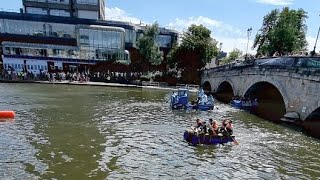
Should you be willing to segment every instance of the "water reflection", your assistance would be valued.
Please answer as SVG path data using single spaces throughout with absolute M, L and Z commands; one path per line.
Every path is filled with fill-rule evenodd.
M 247 178 L 284 179 L 293 178 L 310 179 L 320 177 L 320 144 L 318 140 L 305 136 L 298 131 L 263 120 L 244 112 L 233 109 L 226 105 L 218 104 L 218 108 L 210 112 L 195 112 L 171 111 L 166 102 L 170 95 L 169 91 L 89 87 L 50 85 L 13 85 L 1 84 L 0 109 L 11 109 L 17 111 L 17 117 L 14 123 L 0 123 L 0 140 L 2 151 L 0 151 L 0 177 L 16 179 L 52 179 L 85 179 L 89 177 L 97 179 L 168 179 L 172 178 L 187 179 L 232 179 Z M 236 138 L 240 143 L 239 147 L 232 144 L 212 146 L 191 146 L 182 139 L 183 132 L 192 125 L 197 117 L 206 120 L 212 118 L 220 121 L 225 118 L 230 118 L 234 121 Z

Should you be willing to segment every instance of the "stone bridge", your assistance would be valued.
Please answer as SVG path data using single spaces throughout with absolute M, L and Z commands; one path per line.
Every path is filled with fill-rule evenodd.
M 258 98 L 259 103 L 263 104 L 260 110 L 264 112 L 265 115 L 269 115 L 271 116 L 262 116 L 272 120 L 279 120 L 287 113 L 294 113 L 303 121 L 310 119 L 316 120 L 320 122 L 320 109 L 320 68 L 307 68 L 267 66 L 257 66 L 257 65 L 237 67 L 233 65 L 228 65 L 226 66 L 221 66 L 203 71 L 201 77 L 201 85 L 206 91 L 210 91 L 221 97 L 226 102 L 230 101 L 232 96 L 250 96 Z M 278 113 L 278 115 L 273 115 L 271 114 Z

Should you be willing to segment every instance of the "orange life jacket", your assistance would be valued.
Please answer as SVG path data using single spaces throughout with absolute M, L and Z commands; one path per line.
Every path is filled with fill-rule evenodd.
M 217 129 L 218 131 L 218 127 L 219 128 L 217 123 L 212 125 L 212 129 L 216 131 Z

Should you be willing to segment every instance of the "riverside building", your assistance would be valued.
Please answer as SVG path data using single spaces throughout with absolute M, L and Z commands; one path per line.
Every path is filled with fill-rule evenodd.
M 20 10 L 20 13 L 10 12 L 0 12 L 0 29 L 1 57 L 0 66 L 5 69 L 10 69 L 16 72 L 27 71 L 36 74 L 43 72 L 69 71 L 75 68 L 79 69 L 87 69 L 98 63 L 112 61 L 128 64 L 132 61 L 137 61 L 136 57 L 131 58 L 131 53 L 137 53 L 136 44 L 137 40 L 144 30 L 144 26 L 136 25 L 128 22 L 124 22 L 105 20 L 104 8 L 104 0 L 23 0 L 24 8 Z M 172 45 L 177 39 L 177 32 L 164 28 L 160 28 L 160 33 L 156 39 L 162 51 L 167 52 L 171 49 Z

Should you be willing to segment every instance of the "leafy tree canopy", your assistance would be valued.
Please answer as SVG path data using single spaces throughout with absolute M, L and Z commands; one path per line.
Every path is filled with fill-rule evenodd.
M 171 51 L 168 56 L 169 63 L 172 65 L 177 62 L 178 64 L 180 63 L 176 61 L 185 61 L 181 59 L 179 59 L 179 54 L 188 53 L 199 55 L 200 58 L 197 60 L 199 65 L 199 66 L 194 68 L 200 68 L 205 67 L 206 63 L 210 63 L 213 58 L 218 55 L 217 41 L 212 38 L 211 35 L 211 31 L 202 25 L 191 25 L 186 32 L 183 33 L 182 40 L 180 45 L 179 47 L 176 43 L 173 47 Z M 185 62 L 182 66 L 186 66 Z
M 221 64 L 224 65 L 224 64 L 228 64 L 241 57 L 243 53 L 242 51 L 236 48 L 237 49 L 235 49 L 229 53 L 228 57 L 225 58 L 221 60 Z
M 255 38 L 253 48 L 257 48 L 257 53 L 259 54 L 272 55 L 277 52 L 281 55 L 284 55 L 289 53 L 298 52 L 306 49 L 307 44 L 306 37 L 307 26 L 306 26 L 305 22 L 308 17 L 306 12 L 302 9 L 294 10 L 290 10 L 287 6 L 281 11 L 277 9 L 273 10 L 268 14 L 264 17 L 262 26 Z
M 139 52 L 140 53 L 142 57 L 142 61 L 150 63 L 152 65 L 159 65 L 162 63 L 163 59 L 163 52 L 161 52 L 159 47 L 156 42 L 156 38 L 159 33 L 159 27 L 157 23 L 152 24 L 154 25 L 148 26 L 146 28 L 142 36 L 140 36 L 137 42 L 137 45 Z

